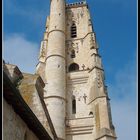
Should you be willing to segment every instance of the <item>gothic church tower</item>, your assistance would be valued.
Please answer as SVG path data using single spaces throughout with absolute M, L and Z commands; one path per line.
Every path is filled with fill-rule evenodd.
M 104 82 L 104 71 L 103 69 L 100 55 L 98 53 L 98 47 L 96 41 L 96 36 L 93 27 L 87 3 L 85 2 L 81 2 L 69 4 L 66 4 L 65 0 L 51 0 L 50 12 L 50 16 L 48 16 L 46 24 L 46 29 L 43 40 L 41 44 L 39 59 L 36 71 L 42 78 L 45 83 L 44 94 L 44 100 L 48 109 L 53 124 L 59 140 L 116 140 L 116 137 L 114 127 L 112 123 L 111 113 L 108 94 L 107 93 L 107 88 Z

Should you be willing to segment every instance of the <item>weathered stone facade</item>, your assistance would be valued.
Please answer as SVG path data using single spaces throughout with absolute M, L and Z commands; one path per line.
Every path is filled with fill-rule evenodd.
M 35 134 L 28 128 L 27 124 L 23 121 L 19 115 L 15 113 L 14 109 L 5 101 L 5 98 L 3 101 L 3 125 L 4 123 L 3 128 L 3 140 L 39 140 Z
M 40 51 L 39 60 L 36 71 L 42 78 L 45 83 L 44 99 L 52 120 L 55 129 L 59 139 L 66 140 L 115 140 L 116 138 L 114 127 L 112 123 L 110 106 L 109 99 L 106 86 L 104 82 L 104 72 L 100 56 L 98 52 L 98 46 L 96 42 L 96 35 L 93 29 L 93 25 L 91 21 L 90 13 L 86 2 L 81 2 L 69 4 L 65 4 L 65 0 L 51 0 L 50 12 L 50 16 L 48 16 L 46 24 L 46 30 L 44 34 L 44 38 L 41 43 L 41 47 Z

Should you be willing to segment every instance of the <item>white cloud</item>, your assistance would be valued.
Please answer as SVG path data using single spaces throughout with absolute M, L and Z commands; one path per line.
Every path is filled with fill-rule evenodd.
M 136 140 L 136 107 L 134 102 L 130 100 L 125 100 L 121 101 L 112 101 L 111 107 L 112 107 L 113 120 L 115 128 L 116 128 L 116 132 L 118 137 L 118 140 Z
M 39 45 L 37 43 L 31 42 L 27 40 L 26 39 L 23 35 L 17 34 L 13 34 L 9 36 L 4 40 L 3 47 L 3 56 L 5 61 L 13 64 L 17 65 L 21 71 L 31 73 L 35 72 L 35 67 L 38 62 L 37 57 L 38 59 L 39 49 Z
M 137 97 L 136 90 L 136 62 L 134 61 L 132 61 L 127 64 L 119 71 L 118 71 L 116 75 L 115 82 L 113 85 L 109 85 L 109 93 L 111 98 L 111 102 L 112 114 L 114 125 L 116 127 L 116 131 L 118 138 L 118 140 L 136 140 L 136 126 L 137 122 L 136 117 L 137 117 L 136 110 L 137 103 L 136 102 Z

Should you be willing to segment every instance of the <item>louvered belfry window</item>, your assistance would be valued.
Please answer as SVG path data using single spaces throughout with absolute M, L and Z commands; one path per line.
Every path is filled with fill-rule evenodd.
M 76 38 L 77 36 L 77 29 L 75 23 L 73 23 L 71 27 L 71 38 Z

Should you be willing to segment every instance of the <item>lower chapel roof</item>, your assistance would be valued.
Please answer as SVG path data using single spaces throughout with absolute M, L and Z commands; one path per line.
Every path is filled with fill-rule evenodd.
M 51 136 L 49 134 L 38 119 L 31 109 L 25 101 L 21 95 L 19 90 L 15 87 L 15 85 L 11 80 L 9 77 L 8 71 L 7 71 L 5 66 L 4 65 L 3 78 L 3 96 L 7 102 L 11 105 L 12 105 L 12 106 L 17 114 L 22 118 L 27 125 L 34 133 L 40 140 L 46 140 L 44 139 L 51 140 L 52 140 Z

